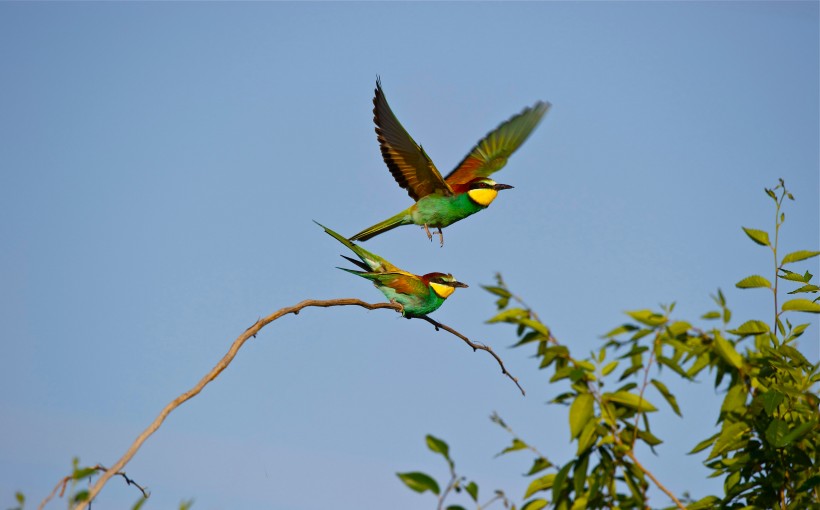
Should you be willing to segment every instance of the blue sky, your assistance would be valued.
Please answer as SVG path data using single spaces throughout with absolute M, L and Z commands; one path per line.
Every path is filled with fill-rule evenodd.
M 274 322 L 244 348 L 233 365 L 198 397 L 180 408 L 127 466 L 128 474 L 154 491 L 147 508 L 170 508 L 182 499 L 196 498 L 195 509 L 433 508 L 433 499 L 404 489 L 393 473 L 419 469 L 444 478 L 445 466 L 423 447 L 427 432 L 448 440 L 460 471 L 490 489 L 522 495 L 529 458 L 492 458 L 509 440 L 487 417 L 494 410 L 543 452 L 560 462 L 572 453 L 565 411 L 543 404 L 557 393 L 523 348 L 509 351 L 514 331 L 482 323 L 494 312 L 492 298 L 481 290 L 497 270 L 579 356 L 601 345 L 600 335 L 624 321 L 623 311 L 677 301 L 677 318 L 694 319 L 712 307 L 709 294 L 724 288 L 737 323 L 771 315 L 768 295 L 735 289 L 734 283 L 752 273 L 771 277 L 771 255 L 745 238 L 740 226 L 772 230 L 774 210 L 762 190 L 783 178 L 798 200 L 787 205 L 782 252 L 818 247 L 818 109 L 818 6 L 817 2 L 631 3 L 20 3 L 0 2 L 0 236 L 0 352 L 7 363 L 0 375 L 0 503 L 10 505 L 17 489 L 37 503 L 68 470 L 75 454 L 87 463 L 112 464 L 166 403 L 196 382 L 223 355 L 232 340 L 259 317 L 307 298 L 382 298 L 367 282 L 335 269 L 344 250 L 310 220 L 350 235 L 410 205 L 383 165 L 373 131 L 371 98 L 377 73 L 397 116 L 444 173 L 450 170 L 485 132 L 538 99 L 554 107 L 497 179 L 513 185 L 486 211 L 447 229 L 443 250 L 408 226 L 367 242 L 366 247 L 409 271 L 448 271 L 472 287 L 459 290 L 434 317 L 495 348 L 529 392 L 523 399 L 490 358 L 420 321 L 403 321 L 390 312 L 344 308 L 309 311 Z M 685 419 L 661 415 L 652 430 L 665 441 L 656 457 L 643 451 L 644 462 L 675 491 L 701 496 L 721 489 L 687 450 L 713 432 L 720 397 L 708 383 L 676 387 Z M 116 479 L 106 487 L 95 508 L 123 508 L 138 495 Z M 820 351 L 816 318 L 799 346 L 815 362 Z M 820 274 L 816 258 L 805 268 Z

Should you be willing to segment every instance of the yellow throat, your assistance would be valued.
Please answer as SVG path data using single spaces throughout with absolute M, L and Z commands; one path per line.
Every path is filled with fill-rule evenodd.
M 451 295 L 454 292 L 455 288 L 451 286 L 439 284 L 438 283 L 430 282 L 430 286 L 437 295 L 443 299 L 445 299 Z
M 467 192 L 470 198 L 482 207 L 486 207 L 497 197 L 498 191 L 494 189 L 488 188 L 481 188 L 477 189 L 472 189 Z

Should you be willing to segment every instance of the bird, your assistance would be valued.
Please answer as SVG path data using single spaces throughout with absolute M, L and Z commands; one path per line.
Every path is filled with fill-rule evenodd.
M 402 316 L 409 319 L 424 317 L 438 309 L 457 288 L 465 288 L 469 286 L 458 281 L 450 274 L 434 272 L 420 276 L 400 269 L 384 259 L 351 242 L 343 236 L 315 221 L 328 234 L 343 244 L 356 254 L 360 260 L 341 255 L 362 270 L 357 270 L 340 267 L 338 268 L 369 280 L 393 303 L 400 305 Z
M 443 228 L 486 208 L 492 203 L 500 190 L 514 188 L 509 185 L 495 182 L 489 176 L 504 167 L 511 154 L 521 146 L 551 107 L 551 103 L 539 101 L 502 123 L 478 142 L 461 162 L 443 179 L 433 162 L 421 146 L 412 139 L 391 110 L 381 86 L 381 80 L 377 77 L 373 108 L 375 129 L 383 158 L 390 172 L 401 188 L 406 190 L 415 203 L 405 210 L 350 237 L 349 241 L 364 241 L 399 226 L 414 224 L 422 226 L 428 237 L 432 242 L 431 228 L 437 228 L 441 247 L 444 243 Z

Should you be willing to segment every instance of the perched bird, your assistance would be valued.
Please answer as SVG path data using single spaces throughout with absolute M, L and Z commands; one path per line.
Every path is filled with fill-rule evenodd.
M 520 147 L 540 121 L 551 105 L 540 101 L 501 124 L 482 139 L 447 177 L 443 178 L 423 148 L 416 143 L 402 126 L 389 107 L 379 79 L 377 78 L 374 101 L 374 119 L 377 137 L 385 163 L 400 187 L 405 188 L 416 203 L 392 217 L 368 228 L 351 237 L 351 241 L 363 241 L 399 226 L 413 224 L 423 226 L 428 237 L 432 241 L 431 228 L 437 228 L 443 246 L 442 228 L 484 209 L 495 199 L 499 190 L 513 188 L 509 185 L 497 183 L 488 176 L 504 167 L 510 155 Z
M 344 268 L 338 268 L 372 281 L 375 287 L 379 289 L 392 303 L 396 303 L 402 306 L 402 315 L 407 318 L 422 317 L 438 309 L 450 295 L 454 292 L 456 287 L 467 287 L 467 285 L 457 281 L 449 274 L 434 272 L 419 276 L 400 269 L 384 259 L 351 242 L 341 235 L 316 222 L 327 233 L 346 246 L 358 256 L 361 261 L 342 255 L 346 259 L 358 266 L 362 271 Z

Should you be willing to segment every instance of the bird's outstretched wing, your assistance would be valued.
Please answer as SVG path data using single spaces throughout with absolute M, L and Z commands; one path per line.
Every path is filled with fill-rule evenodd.
M 417 201 L 421 198 L 435 192 L 447 195 L 452 195 L 453 191 L 443 178 L 421 146 L 416 143 L 402 126 L 391 110 L 382 90 L 380 80 L 377 79 L 374 101 L 374 120 L 376 128 L 377 137 L 384 160 L 394 178 L 401 187 L 407 190 L 410 197 Z
M 534 106 L 526 108 L 520 113 L 499 125 L 496 129 L 488 133 L 470 152 L 445 179 L 446 183 L 455 189 L 477 177 L 486 177 L 504 167 L 510 155 L 521 146 L 538 124 L 551 105 L 547 103 L 538 101 Z

